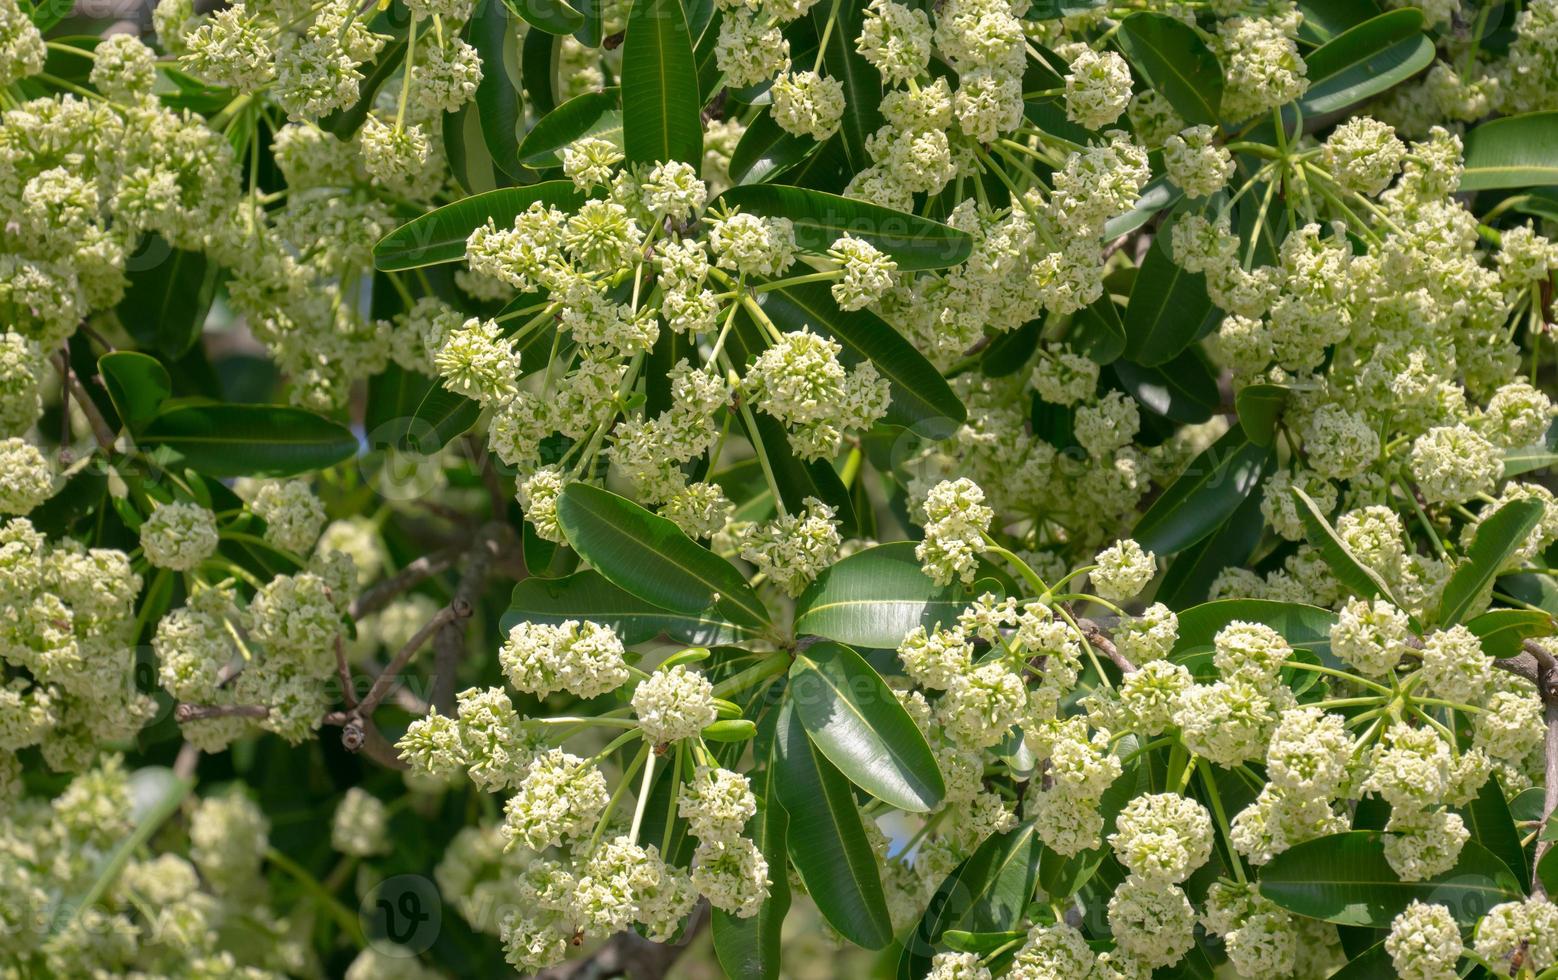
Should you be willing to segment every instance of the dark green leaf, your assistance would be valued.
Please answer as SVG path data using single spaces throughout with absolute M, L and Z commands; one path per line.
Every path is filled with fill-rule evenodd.
M 1122 355 L 1126 347 L 1125 331 L 1116 303 L 1107 292 L 1094 303 L 1076 313 L 1071 333 L 1067 338 L 1075 349 L 1101 365 L 1111 364 Z
M 1133 283 L 1123 322 L 1126 344 L 1124 354 L 1129 359 L 1148 366 L 1162 364 L 1174 358 L 1201 334 L 1203 324 L 1212 310 L 1203 274 L 1186 271 L 1173 261 L 1164 235 L 1160 234 L 1155 239 Z
M 1299 31 L 1299 38 L 1316 45 L 1323 44 L 1347 30 L 1379 14 L 1380 10 L 1375 0 L 1300 0 L 1298 7 L 1304 16 Z
M 1524 545 L 1528 537 L 1543 515 L 1543 503 L 1535 499 L 1516 499 L 1506 503 L 1479 524 L 1466 557 L 1455 569 L 1444 588 L 1440 608 L 1440 625 L 1446 628 L 1461 622 L 1474 606 L 1486 596 L 1495 578 L 1515 552 Z
M 903 270 L 934 269 L 957 265 L 969 257 L 973 239 L 964 232 L 925 218 L 866 202 L 803 188 L 772 184 L 751 184 L 726 190 L 717 200 L 748 213 L 790 219 L 798 246 L 817 253 L 827 251 L 840 236 L 847 234 L 866 241 L 893 258 Z
M 765 108 L 756 116 L 743 134 L 731 156 L 729 171 L 732 182 L 742 185 L 760 183 L 774 179 L 816 150 L 819 145 L 816 141 L 789 133 L 773 121 L 770 111 Z
M 1196 28 L 1181 20 L 1164 13 L 1140 12 L 1125 18 L 1118 29 L 1117 40 L 1139 77 L 1165 97 L 1179 115 L 1191 124 L 1217 124 L 1224 86 L 1223 68 Z
M 623 133 L 625 154 L 629 163 L 650 164 L 675 160 L 701 167 L 703 130 L 700 116 L 701 104 L 691 39 L 680 0 L 634 0 L 628 18 L 622 56 L 621 75 L 631 82 L 623 88 Z
M 1336 620 L 1336 614 L 1326 609 L 1300 603 L 1261 599 L 1223 599 L 1197 605 L 1178 614 L 1179 632 L 1174 649 L 1175 656 L 1180 657 L 1211 650 L 1217 633 L 1235 620 L 1265 624 L 1278 632 L 1297 650 L 1308 650 L 1323 659 L 1329 656 L 1330 631 Z
M 959 585 L 938 586 L 922 571 L 912 542 L 897 542 L 868 548 L 847 557 L 825 570 L 796 600 L 794 629 L 797 635 L 815 635 L 858 646 L 887 649 L 896 648 L 905 634 L 918 626 L 952 625 L 969 601 Z
M 159 235 L 148 234 L 138 252 L 126 259 L 126 289 L 116 309 L 122 323 L 140 347 L 154 350 L 171 359 L 178 359 L 198 341 L 222 276 L 219 267 L 209 261 L 204 253 L 173 249 Z
M 1155 601 L 1163 602 L 1172 609 L 1183 609 L 1206 600 L 1211 586 L 1220 572 L 1229 567 L 1247 567 L 1265 527 L 1260 494 L 1251 494 L 1224 524 L 1207 537 L 1181 551 L 1171 562 L 1154 594 Z
M 792 513 L 804 513 L 806 497 L 814 498 L 836 509 L 835 518 L 841 522 L 840 533 L 853 536 L 857 527 L 851 495 L 827 459 L 804 461 L 794 456 L 782 425 L 761 411 L 754 411 L 753 416 L 761 446 L 787 510 Z
M 1530 873 L 1521 839 L 1497 776 L 1489 776 L 1480 789 L 1478 796 L 1462 809 L 1466 826 L 1471 832 L 1471 838 L 1486 848 L 1513 871 L 1523 891 L 1530 888 Z
M 537 202 L 569 211 L 577 209 L 583 202 L 583 196 L 571 181 L 558 180 L 522 187 L 503 188 L 475 195 L 433 210 L 401 226 L 384 237 L 374 247 L 375 268 L 385 271 L 398 271 L 463 259 L 469 233 L 491 220 L 498 229 L 511 228 L 515 217 Z
M 844 938 L 867 949 L 880 949 L 892 940 L 892 928 L 876 854 L 866 834 L 850 783 L 812 744 L 791 700 L 787 698 L 780 710 L 776 735 L 777 794 L 788 816 L 787 849 L 791 861 L 825 920 Z
M 665 609 L 702 616 L 713 608 L 740 625 L 760 627 L 768 623 L 768 612 L 739 571 L 730 563 L 695 543 L 671 521 L 654 514 L 627 499 L 597 487 L 576 483 L 567 486 L 558 500 L 558 521 L 573 548 L 611 583 L 637 597 Z
M 1161 556 L 1175 553 L 1203 539 L 1224 523 L 1261 484 L 1272 457 L 1272 449 L 1249 442 L 1240 428 L 1233 428 L 1206 450 L 1196 457 L 1140 518 L 1132 535 L 1143 547 Z
M 837 308 L 826 283 L 807 283 L 763 292 L 760 302 L 764 311 L 782 330 L 799 330 L 806 326 L 827 334 L 842 346 L 844 361 L 851 364 L 870 359 L 882 377 L 891 382 L 891 402 L 886 418 L 887 423 L 906 427 L 922 425 L 950 427 L 961 424 L 966 418 L 966 409 L 937 369 L 901 334 L 868 310 L 844 311 Z M 938 431 L 931 434 L 938 436 L 949 433 Z
M 166 368 L 155 358 L 133 351 L 113 351 L 102 356 L 98 362 L 98 371 L 120 417 L 133 434 L 157 414 L 165 400 L 172 396 L 172 381 Z
M 1270 446 L 1274 443 L 1277 423 L 1286 401 L 1289 390 L 1287 386 L 1269 383 L 1256 383 L 1241 388 L 1235 396 L 1235 406 L 1239 422 L 1249 440 L 1259 445 Z
M 1414 900 L 1445 905 L 1463 926 L 1472 924 L 1495 905 L 1524 897 L 1518 881 L 1504 863 L 1476 841 L 1467 841 L 1453 870 L 1422 882 L 1401 882 L 1385 858 L 1381 834 L 1373 831 L 1349 831 L 1303 842 L 1280 854 L 1260 870 L 1261 895 L 1296 914 L 1340 924 L 1388 928 L 1394 918 Z
M 620 145 L 622 140 L 622 115 L 617 106 L 617 89 L 601 92 L 589 92 L 570 99 L 549 112 L 538 121 L 520 142 L 517 153 L 521 165 L 535 169 L 560 167 L 562 149 L 584 136 L 592 136 Z
M 232 404 L 184 404 L 167 407 L 147 424 L 137 439 L 145 447 L 162 447 L 177 452 L 189 467 L 209 476 L 286 476 L 327 467 L 352 457 L 359 442 L 345 426 L 305 410 L 285 406 Z
M 910 716 L 877 672 L 849 647 L 825 641 L 796 652 L 790 671 L 790 698 L 814 746 L 857 787 L 899 809 L 910 812 L 927 812 L 939 804 L 946 788 L 932 751 Z
M 755 916 L 741 918 L 717 909 L 713 911 L 712 928 L 714 947 L 720 965 L 732 980 L 778 980 L 780 973 L 780 945 L 782 925 L 791 902 L 788 882 L 786 844 L 788 817 L 779 800 L 776 786 L 778 766 L 774 724 L 780 712 L 769 712 L 760 728 L 758 746 L 767 750 L 754 752 L 764 763 L 752 782 L 759 807 L 749 829 L 769 865 L 771 882 L 768 896 Z
M 581 29 L 585 23 L 584 15 L 563 0 L 503 0 L 509 9 L 531 26 L 545 33 L 562 36 L 571 34 Z
M 884 123 L 879 108 L 882 97 L 881 75 L 859 52 L 856 38 L 860 37 L 863 4 L 817 3 L 810 14 L 819 32 L 823 31 L 828 17 L 837 16 L 822 53 L 825 74 L 840 82 L 844 91 L 845 105 L 839 132 L 845 154 L 853 171 L 858 171 L 870 165 L 871 160 L 865 149 L 865 141 Z
M 751 636 L 747 630 L 720 618 L 663 609 L 623 591 L 592 569 L 559 578 L 528 577 L 515 586 L 509 607 L 500 623 L 505 633 L 517 623 L 523 621 L 558 623 L 568 620 L 592 620 L 612 627 L 628 646 L 641 643 L 663 634 L 683 643 L 706 646 L 743 641 Z
M 1464 167 L 1459 189 L 1465 191 L 1528 187 L 1558 184 L 1558 111 L 1545 111 L 1501 118 L 1480 124 L 1465 134 Z
M 1350 28 L 1309 54 L 1306 59 L 1310 84 L 1299 104 L 1307 116 L 1338 111 L 1389 89 L 1427 67 L 1434 59 L 1434 44 L 1422 33 L 1423 18 L 1420 10 L 1410 7 L 1390 11 Z
M 543 116 L 556 108 L 555 75 L 555 59 L 559 41 L 556 37 L 543 31 L 530 31 L 525 34 L 521 58 L 521 72 L 523 80 L 523 90 L 528 97 L 532 111 L 539 116 Z
M 1110 366 L 1123 389 L 1147 410 L 1176 422 L 1193 425 L 1208 421 L 1220 404 L 1220 395 L 1216 378 L 1205 358 L 1192 348 L 1186 350 L 1159 368 L 1145 367 L 1126 361 L 1116 361 Z
M 1534 471 L 1547 469 L 1558 464 L 1558 423 L 1548 428 L 1541 443 L 1530 446 L 1506 450 L 1503 459 L 1504 466 L 1503 473 L 1506 478 Z
M 507 5 L 488 1 L 476 6 L 466 27 L 467 39 L 481 57 L 482 77 L 477 89 L 475 104 L 485 145 L 496 167 L 512 179 L 523 172 L 516 153 L 520 125 L 524 116 L 520 92 L 519 64 L 521 36 L 510 19 L 508 8 L 521 4 L 525 0 L 506 0 Z M 556 0 L 548 0 L 547 7 L 568 9 Z

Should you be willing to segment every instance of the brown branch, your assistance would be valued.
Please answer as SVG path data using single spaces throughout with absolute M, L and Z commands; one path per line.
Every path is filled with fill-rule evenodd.
M 384 671 L 379 674 L 361 701 L 347 714 L 360 718 L 370 717 L 390 690 L 399 680 L 402 672 L 412 657 L 437 632 L 447 624 L 468 618 L 472 612 L 470 604 L 457 595 L 448 606 L 442 608 L 408 640 L 396 654 Z
M 88 393 L 70 368 L 68 359 L 62 351 L 56 351 L 53 355 L 53 363 L 79 405 L 93 432 L 94 437 L 100 448 L 105 452 L 111 451 L 115 440 L 115 434 L 109 426 Z
M 1134 673 L 1138 668 L 1117 649 L 1108 633 L 1094 620 L 1083 618 L 1076 621 L 1085 641 L 1101 652 L 1109 659 L 1125 674 Z
M 1549 835 L 1553 828 L 1553 815 L 1558 809 L 1558 696 L 1550 694 L 1546 697 L 1545 710 L 1546 729 L 1544 742 L 1545 762 L 1545 785 L 1542 816 L 1534 856 L 1533 869 L 1540 868 L 1544 857 L 1554 844 Z M 1546 896 L 1546 889 L 1540 875 L 1532 874 L 1533 893 L 1540 896 Z
M 381 610 L 395 597 L 415 587 L 428 578 L 447 569 L 464 550 L 465 545 L 456 545 L 418 558 L 393 576 L 378 583 L 358 597 L 348 608 L 348 616 L 355 621 Z
M 460 580 L 450 605 L 474 610 L 485 584 L 489 569 L 498 558 L 506 543 L 512 542 L 512 530 L 505 524 L 493 520 L 481 526 L 467 556 Z M 434 674 L 430 702 L 442 712 L 452 714 L 454 710 L 454 687 L 459 663 L 464 657 L 466 645 L 466 627 L 463 619 L 445 622 L 434 637 Z
M 181 703 L 174 709 L 175 721 L 184 722 L 234 717 L 261 719 L 268 717 L 269 707 L 262 705 L 236 704 L 222 705 L 205 705 Z

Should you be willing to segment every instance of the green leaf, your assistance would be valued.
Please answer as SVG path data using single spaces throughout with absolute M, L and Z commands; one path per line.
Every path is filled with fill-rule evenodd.
M 1401 882 L 1385 859 L 1381 833 L 1370 831 L 1349 831 L 1302 842 L 1279 855 L 1261 869 L 1259 890 L 1264 897 L 1297 914 L 1344 925 L 1388 928 L 1393 920 L 1412 900 L 1446 905 L 1461 924 L 1470 926 L 1496 904 L 1523 898 L 1519 882 L 1505 864 L 1476 841 L 1467 841 L 1453 870 L 1422 882 Z
M 791 700 L 814 746 L 857 787 L 902 811 L 927 812 L 940 803 L 946 788 L 934 756 L 915 723 L 877 672 L 848 646 L 825 641 L 796 652 L 789 674 Z
M 571 546 L 612 584 L 645 601 L 668 610 L 702 616 L 712 609 L 742 626 L 763 627 L 769 622 L 768 612 L 740 572 L 728 562 L 692 541 L 677 525 L 608 490 L 576 482 L 565 488 L 557 503 L 558 520 Z
M 156 415 L 164 402 L 172 395 L 172 381 L 166 368 L 155 358 L 135 351 L 114 351 L 99 357 L 98 370 L 117 413 L 133 434 Z
M 1149 87 L 1162 94 L 1179 115 L 1189 123 L 1215 125 L 1218 121 L 1224 86 L 1224 74 L 1221 64 L 1196 29 L 1183 21 L 1162 13 L 1140 12 L 1127 17 L 1120 24 L 1117 40 L 1132 66 Z
M 826 283 L 806 283 L 767 291 L 759 298 L 763 311 L 783 330 L 794 331 L 806 326 L 829 335 L 843 347 L 843 359 L 851 364 L 870 359 L 882 377 L 890 382 L 892 399 L 886 418 L 887 423 L 907 427 L 918 425 L 946 426 L 946 434 L 966 419 L 966 410 L 943 376 L 905 337 L 868 310 L 844 311 L 837 308 Z
M 399 448 L 426 455 L 439 451 L 455 438 L 469 430 L 480 416 L 481 407 L 477 402 L 447 389 L 438 381 L 432 380 L 410 417 L 404 420 L 405 427 L 399 438 Z
M 526 32 L 521 55 L 521 70 L 524 92 L 528 98 L 532 111 L 539 117 L 551 112 L 557 106 L 555 86 L 555 56 L 561 41 L 555 36 L 539 30 Z
M 1545 111 L 1501 118 L 1483 123 L 1470 130 L 1465 136 L 1463 173 L 1458 190 L 1469 191 L 1526 187 L 1558 184 L 1558 111 Z
M 1126 392 L 1147 410 L 1176 422 L 1193 425 L 1208 421 L 1221 403 L 1221 398 L 1216 378 L 1205 358 L 1195 348 L 1188 348 L 1161 368 L 1144 367 L 1128 361 L 1116 361 L 1111 365 L 1113 372 Z
M 1299 37 L 1306 42 L 1318 46 L 1380 13 L 1380 9 L 1375 0 L 1299 0 L 1298 7 L 1303 16 L 1299 31 Z
M 1536 873 L 1548 894 L 1558 893 L 1558 846 L 1549 847 L 1537 868 Z M 1550 832 L 1556 825 L 1550 819 L 1548 824 L 1543 834 Z
M 505 5 L 529 25 L 543 32 L 564 37 L 579 30 L 585 25 L 585 16 L 563 0 L 504 0 Z
M 126 288 L 116 310 L 121 322 L 140 348 L 153 350 L 175 361 L 190 350 L 199 338 L 222 277 L 221 269 L 203 253 L 171 248 L 164 239 L 154 233 L 148 234 L 137 252 L 125 261 Z
M 1299 104 L 1306 116 L 1338 111 L 1391 88 L 1425 68 L 1434 60 L 1435 46 L 1422 32 L 1423 20 L 1421 11 L 1415 8 L 1404 8 L 1390 11 L 1350 28 L 1306 56 L 1310 83 Z
M 812 745 L 792 700 L 787 698 L 779 710 L 776 736 L 777 794 L 790 820 L 786 840 L 789 858 L 823 917 L 844 939 L 868 949 L 879 949 L 890 943 L 893 933 L 876 854 L 866 834 L 850 782 Z
M 623 88 L 624 149 L 628 163 L 650 164 L 675 160 L 701 167 L 703 138 L 700 97 L 691 38 L 680 0 L 634 0 L 628 16 L 620 74 L 631 83 Z
M 570 4 L 584 16 L 584 24 L 573 32 L 575 37 L 586 48 L 599 48 L 604 39 L 603 24 L 603 8 L 609 0 L 569 0 Z
M 475 103 L 484 143 L 496 168 L 512 179 L 523 172 L 516 153 L 519 130 L 524 114 L 520 91 L 519 63 L 521 36 L 510 19 L 508 10 L 516 4 L 516 0 L 506 0 L 506 4 L 487 2 L 476 6 L 466 27 L 467 39 L 479 55 L 482 63 L 482 78 L 477 88 Z M 548 6 L 563 6 L 556 0 L 548 0 Z
M 852 173 L 864 169 L 872 163 L 865 147 L 866 139 L 877 131 L 884 121 L 879 109 L 882 96 L 882 84 L 879 72 L 860 54 L 856 40 L 861 34 L 863 4 L 818 3 L 810 13 L 818 32 L 824 31 L 828 17 L 837 16 L 822 52 L 824 74 L 840 82 L 844 90 L 845 108 L 840 121 L 839 136 Z
M 1311 544 L 1318 548 L 1322 557 L 1340 583 L 1353 594 L 1366 599 L 1384 597 L 1396 604 L 1388 586 L 1378 572 L 1359 561 L 1341 539 L 1313 499 L 1299 487 L 1292 487 L 1292 491 L 1297 504 L 1297 509 Z
M 1200 604 L 1178 613 L 1179 631 L 1173 652 L 1176 657 L 1188 656 L 1213 649 L 1213 641 L 1218 632 L 1234 621 L 1262 623 L 1277 631 L 1297 650 L 1308 650 L 1324 660 L 1329 657 L 1330 631 L 1337 618 L 1332 611 L 1308 604 L 1262 599 L 1225 599 Z
M 818 191 L 776 184 L 752 184 L 728 189 L 719 196 L 719 202 L 752 214 L 790 219 L 798 246 L 809 251 L 826 252 L 840 236 L 847 234 L 866 241 L 893 258 L 903 271 L 944 268 L 962 263 L 972 251 L 972 238 L 967 233 L 938 222 L 882 206 Z
M 1105 241 L 1111 241 L 1144 226 L 1154 215 L 1175 204 L 1183 198 L 1183 192 L 1164 175 L 1153 179 L 1143 188 L 1137 200 L 1129 210 L 1107 220 L 1100 238 Z
M 1265 527 L 1260 494 L 1251 494 L 1227 520 L 1211 534 L 1178 553 L 1168 567 L 1154 595 L 1155 601 L 1163 602 L 1172 609 L 1182 609 L 1205 601 L 1218 574 L 1228 567 L 1247 567 Z
M 183 404 L 168 406 L 146 424 L 137 441 L 144 446 L 165 448 L 177 452 L 186 464 L 197 471 L 214 477 L 257 476 L 287 476 L 328 467 L 352 457 L 359 447 L 356 437 L 345 426 L 310 412 L 286 406 L 237 404 Z
M 1256 383 L 1241 388 L 1235 396 L 1235 407 L 1240 425 L 1251 442 L 1264 446 L 1270 446 L 1274 443 L 1277 422 L 1285 405 L 1289 390 L 1287 386 L 1270 383 Z
M 683 643 L 705 646 L 739 642 L 750 638 L 750 631 L 718 617 L 678 612 L 653 605 L 615 586 L 593 569 L 558 578 L 529 577 L 515 585 L 509 606 L 499 624 L 505 634 L 517 623 L 527 621 L 557 624 L 567 620 L 590 620 L 611 626 L 627 646 L 645 642 L 663 634 Z
M 514 185 L 514 181 L 499 169 L 487 148 L 478 109 L 473 102 L 461 106 L 456 112 L 443 114 L 441 127 L 451 175 L 466 194 L 475 195 Z
M 1166 234 L 1158 234 L 1135 278 L 1124 315 L 1125 357 L 1140 364 L 1150 366 L 1166 363 L 1180 353 L 1200 335 L 1203 324 L 1212 310 L 1204 275 L 1187 271 L 1175 263 L 1169 250 Z
M 1394 975 L 1394 963 L 1382 941 L 1370 946 L 1351 958 L 1344 966 L 1330 975 L 1329 980 L 1373 980 Z
M 1075 313 L 1071 334 L 1066 338 L 1076 350 L 1101 365 L 1110 364 L 1120 357 L 1126 349 L 1125 331 L 1118 308 L 1113 298 L 1106 291 L 1097 301 Z
M 1205 538 L 1222 525 L 1261 484 L 1273 455 L 1271 449 L 1249 442 L 1241 429 L 1235 427 L 1195 458 L 1172 484 L 1153 503 L 1138 521 L 1131 535 L 1143 547 L 1161 556 L 1173 554 Z
M 1479 524 L 1465 560 L 1456 567 L 1443 591 L 1440 608 L 1440 626 L 1447 628 L 1460 622 L 1487 592 L 1494 580 L 1510 558 L 1525 542 L 1543 515 L 1543 504 L 1537 499 L 1516 499 L 1506 503 Z
M 571 181 L 556 180 L 522 187 L 503 188 L 475 195 L 433 210 L 401 226 L 384 237 L 374 247 L 375 266 L 382 271 L 399 271 L 463 259 L 469 233 L 491 220 L 498 229 L 511 228 L 515 217 L 537 202 L 567 211 L 576 210 L 585 199 Z
M 1006 931 L 1022 924 L 1025 911 L 1037 888 L 1041 859 L 1046 850 L 1031 821 L 1004 833 L 991 835 L 944 879 L 932 896 L 919 923 L 906 936 L 896 975 L 901 978 L 924 977 L 937 944 L 951 944 L 951 931 L 982 933 Z
M 789 133 L 773 121 L 771 112 L 764 107 L 754 119 L 743 134 L 731 156 L 729 171 L 732 181 L 739 185 L 757 184 L 774 179 L 815 151 L 820 144 L 809 138 Z
M 519 163 L 533 169 L 544 169 L 562 166 L 562 149 L 582 137 L 593 136 L 620 146 L 622 141 L 622 115 L 617 105 L 617 89 L 610 89 L 600 92 L 588 92 L 568 100 L 541 117 L 520 142 L 517 152 Z
M 767 750 L 754 752 L 765 763 L 753 779 L 753 790 L 760 806 L 749 827 L 749 832 L 768 862 L 771 882 L 768 896 L 754 916 L 742 918 L 718 909 L 712 911 L 713 944 L 720 965 L 732 980 L 777 980 L 780 976 L 782 926 L 791 902 L 788 880 L 786 846 L 788 817 L 777 796 L 777 746 L 774 729 L 779 712 L 769 712 L 760 728 L 758 745 Z
M 1466 826 L 1471 832 L 1471 838 L 1486 848 L 1513 871 L 1523 891 L 1530 888 L 1530 873 L 1520 835 L 1515 824 L 1498 778 L 1490 775 L 1480 789 L 1476 798 L 1462 808 Z
M 1530 446 L 1506 450 L 1503 459 L 1504 468 L 1503 473 L 1506 478 L 1538 470 L 1546 469 L 1558 464 L 1558 424 L 1554 424 L 1547 430 L 1541 443 Z
M 868 548 L 842 559 L 821 573 L 796 601 L 794 629 L 797 635 L 816 635 L 857 646 L 881 649 L 896 649 L 905 634 L 918 626 L 952 625 L 969 602 L 961 585 L 939 586 L 921 571 L 913 542 L 896 542 Z
M 1511 609 L 1494 609 L 1473 618 L 1465 623 L 1467 629 L 1478 637 L 1486 654 L 1499 659 L 1516 656 L 1521 650 L 1525 639 L 1551 635 L 1558 630 L 1558 625 L 1550 614 L 1541 610 Z

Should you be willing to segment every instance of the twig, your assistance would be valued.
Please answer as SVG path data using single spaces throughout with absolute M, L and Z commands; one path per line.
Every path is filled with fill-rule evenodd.
M 68 386 L 88 421 L 99 447 L 105 452 L 111 451 L 115 440 L 115 435 L 85 389 L 69 366 L 69 362 L 63 352 L 57 351 L 53 354 L 53 363 L 64 381 Z
M 660 980 L 669 975 L 677 960 L 708 925 L 709 909 L 706 901 L 700 901 L 691 914 L 678 943 L 656 943 L 630 930 L 615 934 L 589 956 L 555 965 L 537 973 L 534 980 L 604 980 L 608 978 L 624 977 L 630 980 Z
M 1546 730 L 1544 743 L 1545 761 L 1545 786 L 1542 817 L 1534 855 L 1533 869 L 1540 868 L 1544 857 L 1554 842 L 1551 838 L 1554 811 L 1558 811 L 1558 696 L 1547 695 L 1545 709 Z M 1533 894 L 1545 897 L 1547 892 L 1540 875 L 1533 874 Z
M 269 715 L 269 707 L 262 705 L 236 704 L 222 705 L 205 705 L 182 703 L 175 708 L 175 721 L 184 722 L 233 717 L 263 719 Z
M 1085 640 L 1111 660 L 1124 674 L 1134 673 L 1138 669 L 1131 661 L 1118 651 L 1111 638 L 1098 623 L 1091 619 L 1083 618 L 1077 621 Z
M 349 607 L 347 615 L 355 621 L 381 610 L 395 597 L 415 587 L 428 578 L 447 569 L 463 551 L 463 545 L 456 545 L 418 558 L 390 578 L 380 582 L 360 595 Z
M 360 718 L 370 717 L 398 680 L 406 665 L 427 640 L 447 624 L 469 618 L 472 612 L 472 606 L 457 595 L 448 606 L 444 607 L 419 629 L 396 654 L 384 671 L 379 674 L 361 701 L 346 714 Z
M 504 541 L 511 538 L 512 532 L 507 525 L 494 521 L 483 525 L 478 532 L 470 550 L 460 580 L 450 604 L 453 608 L 463 603 L 466 608 L 473 610 L 482 592 L 489 569 L 500 553 Z M 441 712 L 452 714 L 454 710 L 454 689 L 458 665 L 465 653 L 466 632 L 463 619 L 443 623 L 434 638 L 435 659 L 432 691 L 429 699 Z

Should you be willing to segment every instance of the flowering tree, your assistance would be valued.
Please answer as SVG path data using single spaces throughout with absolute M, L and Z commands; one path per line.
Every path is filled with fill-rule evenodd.
M 140 30 L 104 30 L 55 1 L 0 0 L 0 973 L 6 976 L 661 976 L 672 969 L 753 978 L 866 969 L 901 978 L 1063 980 L 1159 977 L 1558 978 L 1558 507 L 1545 472 L 1558 458 L 1552 399 L 1558 167 L 1558 0 L 257 0 L 157 3 Z

